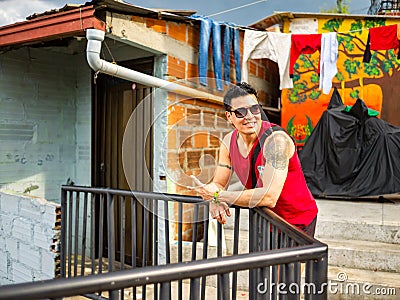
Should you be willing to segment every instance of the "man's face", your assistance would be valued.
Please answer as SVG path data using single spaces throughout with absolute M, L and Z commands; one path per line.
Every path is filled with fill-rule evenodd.
M 231 112 L 226 112 L 227 119 L 237 128 L 239 132 L 245 134 L 249 134 L 258 133 L 261 125 L 261 108 L 258 104 L 258 102 L 254 95 L 247 95 L 231 99 Z

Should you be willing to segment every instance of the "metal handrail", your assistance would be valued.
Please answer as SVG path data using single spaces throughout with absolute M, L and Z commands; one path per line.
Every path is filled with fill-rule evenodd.
M 122 299 L 125 289 L 131 289 L 135 295 L 138 287 L 142 287 L 142 297 L 146 298 L 147 286 L 154 285 L 154 299 L 171 299 L 171 283 L 177 281 L 178 299 L 183 299 L 183 279 L 190 279 L 190 295 L 196 299 L 206 299 L 206 287 L 208 275 L 217 275 L 217 283 L 218 299 L 231 299 L 236 299 L 238 271 L 249 270 L 248 290 L 250 299 L 262 299 L 264 295 L 258 295 L 257 284 L 265 278 L 274 283 L 301 283 L 300 262 L 305 262 L 306 268 L 305 282 L 314 284 L 321 293 L 305 292 L 305 299 L 327 299 L 327 246 L 291 225 L 266 207 L 251 209 L 232 206 L 235 212 L 233 249 L 232 256 L 222 256 L 222 225 L 218 224 L 218 241 L 216 257 L 210 258 L 208 252 L 208 217 L 204 221 L 204 230 L 202 259 L 197 260 L 197 225 L 200 221 L 197 216 L 202 206 L 207 210 L 203 213 L 208 215 L 209 203 L 200 198 L 172 194 L 74 186 L 62 186 L 61 253 L 61 276 L 65 278 L 0 287 L 0 299 L 33 299 L 52 298 L 81 295 L 94 299 L 107 299 L 101 294 L 106 290 L 110 299 Z M 149 211 L 143 209 L 143 237 L 141 266 L 137 264 L 135 248 L 132 243 L 131 263 L 125 266 L 125 249 L 125 206 L 131 207 L 131 215 L 135 215 L 138 201 L 150 207 L 158 206 L 159 200 L 165 213 L 165 220 L 160 220 L 155 213 L 151 220 Z M 193 234 L 191 242 L 191 258 L 183 258 L 183 245 L 182 228 L 183 205 L 193 205 Z M 171 250 L 169 228 L 168 205 L 171 201 L 178 204 L 178 219 L 173 221 L 177 225 L 177 248 L 178 254 L 177 263 L 170 263 Z M 240 212 L 244 209 L 249 211 L 249 253 L 239 254 Z M 153 253 L 147 267 L 145 245 L 150 244 L 146 233 L 154 234 Z M 158 249 L 164 249 L 166 256 L 166 264 L 160 265 L 158 261 Z M 94 224 L 94 203 L 98 204 L 101 224 Z M 132 241 L 136 241 L 136 220 L 131 220 Z M 99 238 L 95 245 L 100 249 L 98 254 L 94 255 L 94 229 Z M 85 258 L 91 265 L 91 275 L 84 272 Z M 270 291 L 271 299 L 280 299 L 276 288 Z M 107 260 L 108 270 L 102 271 L 104 256 Z M 159 239 L 162 234 L 166 240 L 165 244 L 159 245 Z M 164 230 L 161 234 L 157 225 L 164 222 Z M 86 237 L 92 237 L 89 248 Z M 103 240 L 103 228 L 108 229 Z M 116 261 L 116 253 L 118 246 L 120 253 Z M 114 241 L 117 236 L 120 240 L 119 245 Z M 90 254 L 86 256 L 86 250 L 90 250 Z M 123 217 L 117 219 L 116 213 Z M 115 262 L 121 267 L 115 268 Z M 116 204 L 120 209 L 115 210 Z
M 159 266 L 154 266 L 131 270 L 125 270 L 83 277 L 64 278 L 53 280 L 46 280 L 41 282 L 23 283 L 7 286 L 0 287 L 0 300 L 18 300 L 43 299 L 50 295 L 54 298 L 72 296 L 82 294 L 94 293 L 100 290 L 117 290 L 122 288 L 159 283 L 210 275 L 227 273 L 256 268 L 266 267 L 278 264 L 290 263 L 295 261 L 299 262 L 318 257 L 323 257 L 327 250 L 327 246 L 322 244 L 318 246 L 310 245 L 300 247 L 295 249 L 273 250 L 268 252 L 243 254 L 205 260 Z

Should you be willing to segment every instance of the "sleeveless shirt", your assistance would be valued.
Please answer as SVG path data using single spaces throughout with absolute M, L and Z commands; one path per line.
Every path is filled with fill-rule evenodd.
M 296 150 L 289 161 L 288 172 L 282 191 L 275 206 L 272 210 L 292 225 L 301 226 L 306 226 L 310 224 L 317 215 L 318 209 L 315 200 L 312 195 L 307 186 L 301 166 Z M 234 130 L 231 137 L 229 154 L 233 170 L 234 170 L 242 184 L 248 189 L 252 189 L 252 183 L 251 164 L 254 151 L 263 133 L 272 126 L 279 126 L 262 120 L 261 128 L 258 137 L 249 153 L 247 157 L 243 157 L 239 150 L 237 142 L 238 133 L 237 129 Z M 256 164 L 255 169 L 257 181 L 257 187 L 263 187 L 262 174 L 266 160 L 261 149 L 256 160 Z M 260 148 L 263 149 L 263 144 Z

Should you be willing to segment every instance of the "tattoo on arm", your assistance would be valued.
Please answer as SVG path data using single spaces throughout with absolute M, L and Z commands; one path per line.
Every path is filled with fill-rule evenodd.
M 273 135 L 267 138 L 264 144 L 264 155 L 267 163 L 271 164 L 274 168 L 279 170 L 283 170 L 288 167 L 290 149 L 290 145 L 291 141 L 287 138 L 286 133 L 278 132 Z
M 226 164 L 218 163 L 218 166 L 227 168 L 231 170 L 233 168 L 231 166 Z

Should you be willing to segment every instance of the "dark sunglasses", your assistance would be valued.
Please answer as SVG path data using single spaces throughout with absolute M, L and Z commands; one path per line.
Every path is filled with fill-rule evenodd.
M 229 111 L 232 112 L 233 112 L 237 118 L 244 118 L 248 113 L 249 110 L 253 115 L 260 114 L 261 112 L 261 110 L 259 104 L 256 104 L 249 107 L 241 107 L 234 110 Z

